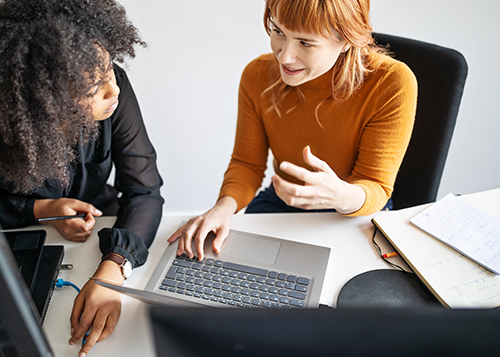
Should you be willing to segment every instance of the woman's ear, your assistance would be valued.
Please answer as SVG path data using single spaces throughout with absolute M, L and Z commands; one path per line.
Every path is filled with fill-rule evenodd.
M 345 43 L 345 44 L 342 48 L 342 52 L 344 53 L 348 51 L 350 49 L 351 45 L 349 43 Z

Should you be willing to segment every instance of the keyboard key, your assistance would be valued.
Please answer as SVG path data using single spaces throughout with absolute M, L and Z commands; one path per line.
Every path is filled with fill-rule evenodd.
M 206 266 L 206 265 L 202 267 L 202 271 L 206 272 L 210 272 L 211 271 L 211 267 L 210 266 Z
M 310 279 L 302 277 L 300 277 L 297 279 L 297 283 L 299 284 L 308 286 L 310 283 Z
M 228 292 L 224 294 L 223 298 L 228 300 L 232 300 L 234 295 L 235 294 L 233 294 L 229 292 Z
M 186 275 L 190 276 L 194 276 L 195 272 L 193 269 L 189 269 L 186 271 Z
M 291 283 L 289 282 L 285 284 L 285 288 L 289 290 L 294 290 L 295 288 L 295 283 Z
M 270 296 L 270 294 L 266 292 L 265 292 L 261 293 L 261 294 L 260 298 L 264 300 L 268 300 Z
M 267 285 L 274 286 L 276 285 L 276 280 L 272 279 L 267 279 L 266 282 Z
M 288 294 L 288 290 L 284 289 L 279 289 L 278 294 L 283 296 L 287 296 Z
M 240 286 L 244 288 L 248 288 L 250 286 L 250 282 L 246 281 L 242 281 L 240 284 Z
M 209 300 L 210 298 L 210 296 L 206 295 L 202 295 L 202 298 L 205 300 Z
M 272 303 L 269 301 L 263 301 L 262 303 L 262 307 L 267 308 L 271 308 Z
M 237 302 L 241 302 L 243 298 L 242 295 L 238 294 L 236 294 L 233 296 L 233 300 Z
M 218 282 L 214 283 L 214 284 L 212 288 L 214 289 L 218 289 L 217 290 L 222 288 L 222 284 Z
M 231 291 L 232 287 L 232 286 L 228 284 L 224 284 L 226 285 L 223 285 L 222 290 L 227 291 Z
M 269 278 L 273 279 L 277 279 L 278 275 L 278 273 L 274 271 L 270 271 L 268 275 Z
M 202 269 L 202 265 L 197 263 L 193 263 L 195 264 L 192 264 L 191 268 L 195 270 L 200 271 Z
M 219 274 L 221 270 L 220 268 L 214 267 L 211 269 L 211 273 L 215 274 Z
M 289 282 L 295 283 L 297 279 L 297 277 L 293 275 L 289 275 L 287 279 L 288 283 Z
M 203 278 L 204 274 L 203 272 L 199 271 L 197 271 L 194 276 L 198 278 Z
M 292 299 L 291 298 L 290 305 L 298 307 L 302 307 L 304 306 L 304 302 L 302 300 Z
M 260 292 L 258 291 L 252 291 L 250 295 L 251 296 L 255 298 L 261 297 L 260 296 Z
M 278 288 L 274 287 L 270 287 L 269 289 L 269 293 L 273 294 L 277 294 L 279 290 Z
M 241 287 L 237 286 L 233 286 L 233 289 L 232 287 L 231 292 L 236 293 L 240 293 L 242 289 Z
M 262 300 L 260 299 L 254 298 L 252 301 L 252 305 L 257 306 L 261 306 L 262 304 Z
M 207 265 L 208 265 L 212 266 L 214 263 L 214 259 L 207 259 L 205 263 Z
M 244 295 L 249 295 L 251 291 L 252 290 L 248 289 L 244 288 L 246 289 L 242 289 L 241 294 Z
M 205 288 L 201 286 L 200 286 L 196 288 L 196 293 L 203 294 L 205 292 Z
M 232 271 L 229 273 L 229 277 L 236 278 L 238 277 L 239 273 L 235 271 Z
M 190 291 L 194 291 L 196 290 L 196 286 L 193 284 L 188 284 L 186 288 L 186 290 Z
M 228 301 L 228 303 L 227 304 L 231 306 L 236 306 L 236 302 L 232 301 Z
M 295 290 L 298 291 L 306 293 L 308 289 L 308 287 L 303 285 L 298 284 L 295 286 Z
M 267 270 L 262 269 L 243 265 L 229 262 L 225 262 L 224 265 L 223 265 L 225 269 L 229 269 L 256 275 L 267 277 L 269 271 Z
M 205 287 L 212 288 L 214 284 L 214 282 L 210 281 L 205 281 L 203 285 Z
M 248 275 L 248 276 L 247 280 L 251 282 L 256 282 L 257 277 L 254 275 Z
M 212 280 L 215 282 L 221 282 L 223 277 L 219 275 L 214 275 L 216 276 L 213 276 Z
M 243 302 L 247 304 L 250 304 L 252 300 L 252 298 L 248 296 L 246 296 L 243 298 Z
M 214 294 L 214 290 L 210 288 L 208 288 L 205 290 L 205 294 L 211 296 Z
M 171 266 L 169 269 L 169 270 L 166 275 L 165 278 L 174 279 L 176 275 L 177 267 L 175 266 Z
M 189 268 L 191 267 L 191 263 L 189 262 L 184 261 L 180 260 L 176 260 L 178 259 L 174 260 L 172 264 L 178 266 L 186 267 Z
M 219 298 L 223 296 L 224 292 L 220 290 L 216 290 L 218 291 L 215 291 L 214 296 L 219 297 Z
M 264 292 L 268 292 L 269 290 L 269 286 L 265 285 L 260 285 L 259 290 Z
M 306 296 L 306 294 L 300 292 L 294 291 L 290 291 L 288 295 L 289 296 L 293 298 L 299 299 L 301 300 L 305 300 Z
M 278 276 L 278 280 L 280 280 L 285 281 L 287 277 L 287 275 L 283 273 L 280 273 Z
M 275 285 L 276 287 L 280 288 L 284 288 L 286 283 L 283 281 L 277 281 Z
M 197 285 L 203 285 L 204 281 L 203 279 L 196 279 L 194 283 Z
M 222 282 L 228 284 L 226 283 L 230 283 L 232 279 L 229 277 L 224 277 L 222 280 Z
M 256 283 L 251 283 L 250 285 L 250 289 L 254 290 L 259 288 L 260 284 Z
M 288 297 L 282 296 L 280 299 L 280 303 L 283 304 L 289 304 L 290 300 L 290 298 Z
M 211 297 L 211 299 L 210 300 L 214 302 L 218 302 L 219 299 L 216 297 Z
M 177 286 L 177 282 L 173 280 L 168 279 L 164 279 L 162 282 L 162 286 L 163 285 L 170 287 L 175 287 Z
M 222 268 L 220 267 L 223 267 L 224 263 L 223 261 L 217 260 L 214 262 L 214 266 Z
M 279 298 L 281 298 L 277 295 L 273 294 L 274 295 L 271 295 L 269 300 L 273 301 L 274 302 L 279 302 Z
M 232 279 L 231 281 L 231 285 L 235 286 L 239 286 L 241 284 L 241 280 L 237 279 Z
M 195 279 L 194 277 L 189 276 L 187 277 L 186 278 L 185 282 L 190 284 L 193 283 L 194 283 Z
M 238 275 L 238 279 L 245 280 L 247 279 L 249 274 L 245 273 L 239 273 Z

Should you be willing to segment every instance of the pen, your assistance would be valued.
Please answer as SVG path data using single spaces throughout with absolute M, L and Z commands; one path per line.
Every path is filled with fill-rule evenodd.
M 86 212 L 82 214 L 71 215 L 65 216 L 59 216 L 49 217 L 39 218 L 38 217 L 37 222 L 42 222 L 51 221 L 68 219 L 77 218 L 83 218 L 86 216 Z
M 384 258 L 391 258 L 399 255 L 398 254 L 397 252 L 390 252 L 392 253 L 387 253 L 382 256 Z

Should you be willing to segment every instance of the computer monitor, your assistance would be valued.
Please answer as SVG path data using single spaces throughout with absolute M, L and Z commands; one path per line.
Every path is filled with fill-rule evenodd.
M 9 245 L 3 233 L 0 231 L 0 356 L 19 357 L 55 356 L 41 327 L 35 305 L 31 298 L 29 291 L 21 276 L 17 272 L 16 263 Z
M 157 356 L 355 356 L 481 356 L 496 355 L 500 349 L 500 310 L 452 310 L 440 308 L 422 308 L 338 309 L 276 310 L 223 308 L 219 309 L 150 307 L 151 327 L 155 340 Z

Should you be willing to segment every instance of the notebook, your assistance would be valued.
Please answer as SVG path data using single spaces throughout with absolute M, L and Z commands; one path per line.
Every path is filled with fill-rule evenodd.
M 319 301 L 331 248 L 296 242 L 239 231 L 231 230 L 221 248 L 220 253 L 216 254 L 212 249 L 213 233 L 207 237 L 204 250 L 205 257 L 203 261 L 176 255 L 178 240 L 168 246 L 144 290 L 139 290 L 98 281 L 97 283 L 146 302 L 163 305 L 222 307 L 287 308 L 318 308 Z
M 410 223 L 411 219 L 432 205 L 426 204 L 396 211 L 384 212 L 374 217 L 372 221 L 421 280 L 444 306 L 452 308 L 494 308 L 500 306 L 500 276 L 494 274 L 423 231 Z M 456 198 L 482 210 L 495 218 L 500 220 L 500 188 L 461 196 Z
M 43 323 L 50 303 L 54 288 L 54 281 L 57 279 L 64 254 L 64 247 L 57 245 L 52 246 L 44 245 L 46 238 L 46 230 L 27 230 L 25 231 L 8 231 L 3 233 L 5 236 L 10 246 L 18 267 L 18 273 L 23 279 L 35 304 L 40 322 Z

